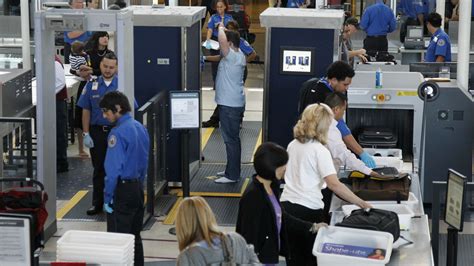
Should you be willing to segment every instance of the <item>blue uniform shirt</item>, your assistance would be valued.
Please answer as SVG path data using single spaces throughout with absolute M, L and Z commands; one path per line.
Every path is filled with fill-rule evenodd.
M 104 203 L 110 203 L 113 198 L 114 194 L 119 178 L 123 180 L 132 179 L 139 179 L 142 185 L 147 173 L 148 161 L 148 155 L 150 146 L 150 142 L 148 133 L 144 126 L 137 121 L 133 119 L 129 113 L 120 117 L 117 122 L 115 127 L 111 131 L 108 137 L 108 146 L 104 165 L 106 173 L 104 199 Z
M 401 0 L 398 9 L 405 15 L 410 18 L 416 19 L 418 14 L 420 14 L 424 12 L 423 4 L 423 0 Z
M 222 20 L 222 17 L 220 16 L 216 13 L 217 14 L 212 15 L 210 19 L 209 18 L 208 26 L 207 24 L 208 29 L 212 29 L 212 36 L 216 37 L 217 39 L 218 35 L 218 30 L 217 28 L 219 24 Z M 232 16 L 228 14 L 224 14 L 224 26 L 227 26 L 228 22 L 232 20 L 233 20 L 233 18 Z
M 99 103 L 102 97 L 108 92 L 117 90 L 118 84 L 117 75 L 115 75 L 112 81 L 107 87 L 102 76 L 99 76 L 98 79 L 92 82 L 88 82 L 84 88 L 77 104 L 81 108 L 89 110 L 91 112 L 90 125 L 111 125 L 103 116 Z
M 396 28 L 396 22 L 395 17 L 392 11 L 389 7 L 384 4 L 382 0 L 377 0 L 377 2 L 371 6 L 367 7 L 361 19 L 360 26 L 367 34 L 369 36 L 387 35 L 388 33 L 393 32 Z
M 240 50 L 244 53 L 245 56 L 248 56 L 254 52 L 254 51 L 253 47 L 245 40 L 246 39 L 240 38 L 240 42 L 239 46 Z
M 78 37 L 76 38 L 69 38 L 67 35 L 68 32 L 69 34 L 69 31 L 65 31 L 64 34 L 64 42 L 70 44 L 71 44 L 75 41 L 80 41 L 84 43 L 86 43 L 92 35 L 92 32 L 88 31 L 85 32 Z
M 352 134 L 351 131 L 346 124 L 343 118 L 338 121 L 337 127 L 340 132 L 343 138 L 344 137 Z M 329 88 L 332 91 L 330 92 L 334 92 L 334 89 L 330 86 L 329 82 L 325 79 L 321 79 L 320 82 L 324 83 L 328 89 Z
M 287 5 L 286 7 L 291 8 L 298 8 L 305 3 L 305 0 L 288 0 Z
M 430 43 L 427 49 L 425 56 L 425 62 L 435 62 L 437 56 L 442 56 L 445 58 L 445 62 L 451 62 L 451 45 L 449 37 L 442 29 L 438 29 L 433 35 L 431 38 Z

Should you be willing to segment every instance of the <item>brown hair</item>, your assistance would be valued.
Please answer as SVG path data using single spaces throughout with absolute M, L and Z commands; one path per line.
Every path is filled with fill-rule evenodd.
M 204 198 L 198 196 L 184 199 L 179 206 L 176 219 L 176 233 L 180 251 L 184 250 L 185 248 L 194 243 L 200 241 L 205 240 L 208 245 L 212 247 L 212 238 L 216 237 L 220 237 L 224 234 L 218 229 L 215 217 L 210 207 Z
M 230 20 L 227 24 L 226 27 L 228 30 L 237 31 L 239 30 L 239 26 L 238 22 L 234 20 Z
M 298 140 L 299 142 L 304 143 L 311 140 L 316 140 L 325 145 L 327 142 L 327 137 L 328 131 L 334 117 L 331 109 L 325 104 L 311 104 L 306 107 L 297 123 L 293 129 L 294 138 Z
M 71 45 L 71 52 L 75 55 L 79 55 L 83 53 L 84 51 L 85 46 L 83 42 L 79 41 L 74 41 Z

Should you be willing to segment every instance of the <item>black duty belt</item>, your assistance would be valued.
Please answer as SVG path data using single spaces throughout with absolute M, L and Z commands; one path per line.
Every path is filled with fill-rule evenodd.
M 136 178 L 134 179 L 119 179 L 119 183 L 125 184 L 130 183 L 139 183 L 140 181 L 140 180 Z
M 107 132 L 111 130 L 112 128 L 111 126 L 101 125 L 91 125 L 91 129 L 92 128 L 99 130 L 103 130 L 101 131 Z

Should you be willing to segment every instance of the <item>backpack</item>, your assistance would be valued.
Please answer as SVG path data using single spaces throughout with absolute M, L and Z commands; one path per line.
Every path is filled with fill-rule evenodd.
M 377 209 L 370 209 L 367 211 L 363 209 L 358 209 L 353 211 L 350 215 L 344 218 L 342 222 L 336 224 L 336 226 L 347 227 L 353 228 L 370 230 L 387 232 L 393 235 L 394 243 L 400 236 L 400 227 L 398 215 L 394 212 L 385 210 Z
M 307 106 L 316 102 L 314 99 L 316 96 L 316 88 L 320 80 L 319 78 L 311 78 L 303 83 L 300 89 L 299 99 L 298 104 L 298 114 L 301 114 Z

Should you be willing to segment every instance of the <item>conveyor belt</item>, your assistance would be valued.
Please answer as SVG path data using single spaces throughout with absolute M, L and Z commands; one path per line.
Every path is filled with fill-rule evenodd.
M 474 235 L 470 234 L 458 234 L 458 250 L 457 265 L 464 266 L 473 265 L 474 257 L 474 252 L 473 254 L 474 246 Z M 447 238 L 447 234 L 441 234 L 440 236 L 439 254 L 438 261 L 439 265 L 446 265 Z
M 154 215 L 157 216 L 163 216 L 167 215 L 177 200 L 177 196 L 173 195 L 161 195 L 156 199 L 155 204 Z
M 201 168 L 200 168 L 196 174 L 192 179 L 190 185 L 190 191 L 191 196 L 217 196 L 236 197 L 240 197 L 247 185 L 249 181 L 249 179 L 254 173 L 253 165 L 248 164 L 241 166 L 241 178 L 238 183 L 224 184 L 218 184 L 213 181 L 216 179 L 216 173 L 220 172 L 225 170 L 225 164 L 202 164 Z M 182 197 L 182 192 L 179 192 L 178 195 Z
M 242 129 L 240 130 L 241 146 L 242 147 L 241 158 L 242 163 L 248 163 L 252 161 L 252 159 L 256 144 L 258 140 L 261 129 L 261 122 L 253 121 L 244 121 L 242 125 Z M 215 129 L 212 133 L 203 151 L 204 161 L 206 163 L 222 163 L 226 161 L 226 151 L 224 142 L 221 134 L 220 129 Z

